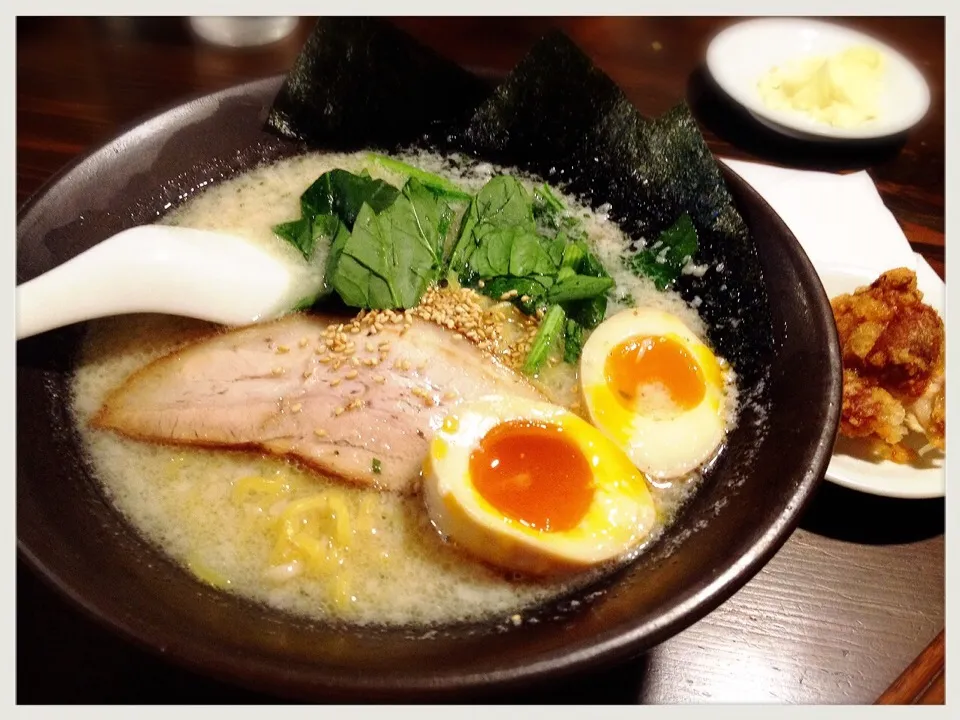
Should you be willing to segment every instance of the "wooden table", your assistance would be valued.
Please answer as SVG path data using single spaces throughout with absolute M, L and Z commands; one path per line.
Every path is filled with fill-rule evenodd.
M 944 501 L 898 501 L 858 494 L 825 482 L 792 537 L 770 563 L 735 596 L 703 620 L 631 663 L 542 692 L 508 698 L 517 702 L 602 703 L 776 702 L 799 703 L 874 703 L 944 626 Z M 657 115 L 684 98 L 691 104 L 714 153 L 797 167 L 836 170 L 868 169 L 912 245 L 944 276 L 944 23 L 942 18 L 866 18 L 849 20 L 900 47 L 923 69 L 933 89 L 932 108 L 924 121 L 903 140 L 850 149 L 806 147 L 762 129 L 715 92 L 705 80 L 702 62 L 706 42 L 729 18 L 431 19 L 403 18 L 394 22 L 430 46 L 475 71 L 494 76 L 505 73 L 549 26 L 560 26 L 619 84 L 644 114 Z M 105 141 L 125 125 L 183 98 L 287 70 L 313 24 L 304 18 L 292 36 L 267 48 L 240 51 L 215 48 L 196 40 L 177 18 L 20 18 L 17 27 L 17 191 L 19 204 L 73 157 Z M 91 702 L 105 703 L 274 702 L 269 698 L 195 676 L 119 639 L 88 620 L 19 565 L 17 596 L 18 701 L 22 703 Z M 942 638 L 921 663 L 884 698 L 910 702 L 929 686 L 923 702 L 943 702 Z

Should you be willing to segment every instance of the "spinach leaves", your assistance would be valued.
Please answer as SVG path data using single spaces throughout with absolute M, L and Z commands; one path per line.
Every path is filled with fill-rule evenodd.
M 368 158 L 386 169 L 409 178 L 414 178 L 436 195 L 448 201 L 468 201 L 472 199 L 472 195 L 445 178 L 421 169 L 390 157 L 374 153 L 369 153 Z
M 587 246 L 581 221 L 567 213 L 563 203 L 546 183 L 528 190 L 517 178 L 505 175 L 493 177 L 473 196 L 444 178 L 382 155 L 369 155 L 371 160 L 407 179 L 401 189 L 363 172 L 359 174 L 334 169 L 317 179 L 300 197 L 301 217 L 273 227 L 276 233 L 296 247 L 309 262 L 319 246 L 327 246 L 326 282 L 347 306 L 368 309 L 407 308 L 415 306 L 427 289 L 444 277 L 456 277 L 460 284 L 500 300 L 509 300 L 524 313 L 544 317 L 523 370 L 535 374 L 562 337 L 564 360 L 573 363 L 579 358 L 585 330 L 594 329 L 606 313 L 607 293 L 615 284 Z
M 399 195 L 397 189 L 380 180 L 375 180 L 367 174 L 356 175 L 344 170 L 336 169 L 323 174 L 300 197 L 301 215 L 299 219 L 273 226 L 274 232 L 298 248 L 307 260 L 311 258 L 318 242 L 322 239 L 332 242 L 337 233 L 336 219 L 350 231 L 364 203 L 377 212 L 390 206 Z
M 523 366 L 523 371 L 528 374 L 536 374 L 540 369 L 547 358 L 550 351 L 564 331 L 565 312 L 560 305 L 552 305 L 543 318 L 530 350 Z
M 441 256 L 444 233 L 450 222 L 451 210 L 447 204 L 437 198 L 412 177 L 393 203 L 378 213 L 372 205 L 364 202 L 361 206 L 351 233 L 330 254 L 335 255 L 329 278 L 333 287 L 347 306 L 371 309 L 408 308 L 416 305 L 427 288 L 438 280 L 441 270 Z
M 683 268 L 698 250 L 698 235 L 692 220 L 688 214 L 684 213 L 673 224 L 662 232 L 656 241 L 636 254 L 630 261 L 630 267 L 635 274 L 651 278 L 659 291 L 672 287 L 681 274 Z
M 593 329 L 602 319 L 606 310 L 606 294 L 615 284 L 584 242 L 585 233 L 577 220 L 566 214 L 563 204 L 546 184 L 536 187 L 531 195 L 517 179 L 509 176 L 498 176 L 487 182 L 472 202 L 464 217 L 458 238 L 448 259 L 448 270 L 456 274 L 460 282 L 494 298 L 510 300 L 523 312 L 531 314 L 539 310 L 545 314 L 541 327 L 551 318 L 547 334 L 538 334 L 526 370 L 535 373 L 557 335 L 567 337 L 564 359 L 574 363 L 579 356 L 584 329 Z
M 347 306 L 370 309 L 407 308 L 416 305 L 427 288 L 437 280 L 442 269 L 441 257 L 444 240 L 454 217 L 449 205 L 412 176 L 400 190 L 365 173 L 358 175 L 339 169 L 325 173 L 304 192 L 300 199 L 301 218 L 274 226 L 274 231 L 299 249 L 306 259 L 311 259 L 318 243 L 324 240 L 329 246 L 325 279 Z

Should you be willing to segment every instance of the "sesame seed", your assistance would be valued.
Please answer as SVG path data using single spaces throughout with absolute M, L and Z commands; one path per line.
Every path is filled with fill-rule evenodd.
M 274 367 L 272 370 L 272 374 L 275 376 L 280 376 L 284 374 L 286 370 L 282 367 Z
M 339 385 L 341 383 L 342 379 L 338 377 L 336 378 L 335 378 L 330 381 L 330 385 L 331 387 L 335 387 Z
M 299 413 L 302 409 L 302 403 L 295 403 L 290 407 L 291 411 L 295 413 Z
M 321 428 L 318 428 L 314 429 L 314 434 L 319 438 L 327 437 L 328 433 L 325 429 Z
M 344 377 L 346 378 L 344 379 L 350 380 L 355 379 L 358 375 L 358 371 L 355 369 L 348 371 Z
M 379 384 L 383 384 L 385 381 L 385 377 L 381 375 L 375 375 L 373 378 L 374 382 L 378 383 Z
M 345 408 L 339 406 L 334 409 L 334 415 L 337 416 L 341 415 L 345 410 Z
M 287 345 L 281 345 L 277 347 L 276 351 L 279 355 L 280 354 L 288 353 L 290 349 Z

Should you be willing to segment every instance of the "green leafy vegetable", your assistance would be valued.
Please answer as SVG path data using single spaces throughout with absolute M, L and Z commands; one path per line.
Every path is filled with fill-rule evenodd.
M 549 291 L 547 297 L 548 302 L 555 303 L 564 303 L 572 301 L 588 299 L 602 295 L 613 286 L 614 282 L 611 278 L 601 278 L 574 274 L 559 280 Z
M 503 275 L 522 277 L 533 275 L 550 275 L 556 272 L 556 266 L 550 257 L 540 238 L 531 230 L 518 226 L 499 227 L 491 224 L 482 224 L 474 231 L 479 238 L 479 244 L 471 255 L 468 264 L 471 273 L 481 278 L 488 278 Z
M 535 226 L 531 199 L 529 194 L 520 182 L 512 176 L 501 175 L 493 178 L 485 184 L 476 197 L 477 212 L 479 220 L 492 222 L 498 225 L 518 225 L 532 230 Z
M 479 221 L 476 200 L 475 197 L 470 203 L 462 218 L 459 232 L 456 241 L 450 250 L 449 255 L 446 259 L 446 265 L 448 274 L 463 276 L 470 256 L 476 246 L 474 239 L 473 232 Z
M 367 175 L 356 175 L 345 170 L 335 169 L 320 176 L 301 196 L 301 213 L 304 218 L 311 218 L 317 215 L 336 215 L 351 231 L 362 206 L 367 203 L 376 214 L 392 205 L 400 193 L 395 187 L 381 180 L 376 180 Z
M 683 266 L 696 254 L 698 247 L 698 238 L 696 229 L 689 215 L 685 212 L 668 228 L 664 230 L 653 244 L 637 253 L 630 261 L 630 267 L 635 274 L 648 277 L 653 280 L 658 290 L 664 290 L 672 286 L 680 276 Z
M 580 273 L 596 277 L 610 277 L 603 265 L 595 255 L 587 249 L 586 245 L 582 241 L 578 241 L 578 245 L 584 253 L 584 257 L 579 268 Z
M 324 216 L 319 216 L 314 219 L 314 224 L 323 223 L 326 227 L 324 234 L 331 238 L 325 273 L 327 282 L 333 277 L 343 249 L 350 237 L 350 233 L 345 226 L 336 216 L 328 215 Z
M 315 247 L 315 241 L 312 233 L 311 222 L 309 218 L 299 218 L 299 219 L 279 224 L 273 227 L 275 233 L 298 248 L 305 258 L 309 259 Z
M 471 201 L 473 196 L 447 179 L 381 154 L 369 153 L 368 158 L 390 171 L 403 175 L 408 178 L 415 178 L 424 186 L 438 196 L 450 201 Z
M 585 300 L 569 303 L 567 309 L 569 316 L 575 320 L 586 329 L 593 329 L 599 325 L 603 320 L 606 314 L 607 304 L 607 297 L 604 295 Z
M 545 314 L 524 364 L 522 368 L 523 372 L 532 375 L 538 372 L 547 358 L 550 350 L 564 331 L 565 311 L 558 305 L 553 305 Z
M 366 202 L 377 212 L 391 205 L 400 193 L 396 188 L 379 180 L 374 180 L 367 175 L 355 175 L 347 171 L 335 169 L 320 176 L 300 197 L 301 217 L 292 221 L 281 223 L 273 227 L 274 232 L 300 250 L 306 260 L 310 260 L 321 239 L 332 242 L 338 229 L 333 223 L 334 219 L 346 226 L 347 231 L 351 230 L 362 205 Z
M 564 205 L 554 193 L 548 184 L 544 183 L 533 190 L 533 214 L 536 221 L 541 227 L 557 230 L 561 228 L 563 218 L 562 214 L 565 209 Z
M 495 176 L 473 197 L 444 178 L 382 155 L 370 154 L 371 161 L 408 178 L 401 191 L 365 172 L 358 175 L 340 169 L 325 173 L 301 195 L 301 218 L 275 226 L 277 234 L 298 248 L 309 261 L 320 243 L 328 243 L 325 282 L 347 306 L 368 309 L 408 308 L 416 305 L 427 288 L 443 277 L 499 300 L 508 300 L 525 314 L 545 313 L 524 369 L 535 374 L 559 338 L 564 337 L 564 358 L 573 363 L 579 356 L 585 330 L 594 328 L 605 316 L 608 291 L 615 285 L 585 241 L 586 234 L 579 219 L 567 213 L 563 203 L 546 182 L 529 192 L 517 178 L 505 175 Z M 453 238 L 448 237 L 457 214 L 448 202 L 468 202 Z
M 372 458 L 372 473 L 377 475 L 381 474 L 382 470 L 382 465 L 381 461 L 377 458 Z
M 586 297 L 580 300 L 568 301 L 566 308 L 567 314 L 585 329 L 594 329 L 605 317 L 608 302 L 605 291 L 592 297 Z M 609 278 L 609 275 L 599 260 L 588 248 L 584 240 L 576 240 L 572 245 L 577 250 L 570 250 L 570 266 L 575 268 L 579 274 L 596 278 Z
M 550 277 L 534 278 L 498 277 L 484 281 L 483 285 L 475 288 L 481 293 L 498 300 L 510 300 L 527 314 L 534 314 L 538 308 L 546 307 L 545 297 L 549 288 L 554 281 Z
M 585 329 L 575 319 L 569 318 L 566 320 L 564 340 L 564 361 L 571 364 L 576 362 L 580 357 L 584 340 L 583 334 Z
M 577 339 L 582 342 L 583 329 L 596 327 L 605 315 L 607 304 L 606 294 L 615 284 L 585 242 L 586 234 L 577 218 L 565 214 L 564 205 L 546 183 L 536 187 L 532 195 L 514 178 L 499 175 L 483 187 L 464 215 L 457 241 L 452 249 L 448 266 L 463 285 L 472 286 L 490 297 L 510 300 L 523 312 L 530 314 L 551 305 L 556 306 L 579 327 L 572 336 L 570 356 L 578 356 Z M 539 362 L 534 354 L 533 366 L 537 368 Z
M 443 240 L 439 230 L 443 218 L 451 213 L 449 207 L 429 192 L 413 177 L 405 185 L 402 195 L 379 215 L 365 202 L 361 208 L 349 237 L 338 236 L 331 249 L 333 264 L 331 283 L 347 306 L 370 309 L 407 308 L 415 306 L 426 289 L 439 279 L 441 268 L 440 258 Z
M 582 266 L 586 258 L 589 253 L 586 248 L 582 243 L 572 242 L 565 245 L 560 264 L 561 268 L 569 268 L 575 271 Z

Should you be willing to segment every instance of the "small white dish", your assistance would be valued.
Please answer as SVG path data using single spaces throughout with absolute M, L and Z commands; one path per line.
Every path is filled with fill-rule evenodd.
M 839 436 L 826 475 L 827 479 L 842 486 L 871 494 L 897 498 L 922 499 L 944 497 L 946 482 L 943 452 L 935 450 L 925 454 L 922 464 L 907 465 L 871 459 L 864 451 L 859 441 Z M 836 266 L 829 268 L 818 268 L 818 273 L 829 299 L 872 283 L 888 267 L 879 270 L 861 267 Z M 945 284 L 923 259 L 916 256 L 917 285 L 924 296 L 924 302 L 933 307 L 943 318 L 945 303 Z
M 819 140 L 867 140 L 892 136 L 907 131 L 924 117 L 930 105 L 930 89 L 921 72 L 897 50 L 871 36 L 837 24 L 799 18 L 764 18 L 745 21 L 727 27 L 714 37 L 707 49 L 706 62 L 708 70 L 722 90 L 751 113 L 759 122 L 776 131 L 795 138 Z M 763 103 L 757 83 L 772 67 L 792 60 L 813 56 L 830 56 L 853 46 L 869 46 L 880 52 L 885 60 L 885 71 L 877 118 L 853 128 L 834 127 L 798 111 L 771 109 Z

